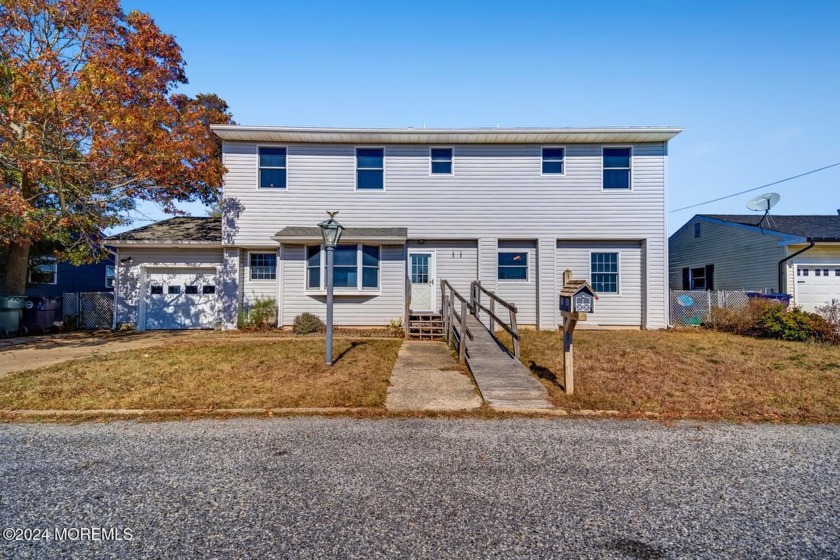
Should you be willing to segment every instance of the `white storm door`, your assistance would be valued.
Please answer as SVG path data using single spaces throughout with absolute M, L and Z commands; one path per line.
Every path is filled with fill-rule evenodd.
M 410 310 L 415 311 L 435 311 L 436 294 L 434 287 L 435 279 L 435 252 L 414 250 L 408 253 L 409 276 L 411 283 L 411 299 Z

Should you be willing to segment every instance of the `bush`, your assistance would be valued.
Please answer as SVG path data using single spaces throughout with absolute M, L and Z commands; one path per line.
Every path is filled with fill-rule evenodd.
M 836 332 L 840 333 L 840 299 L 833 299 L 826 304 L 816 308 L 816 313 L 824 318 L 829 323 L 833 326 Z
M 745 307 L 713 307 L 711 311 L 711 323 L 709 326 L 715 330 L 748 336 L 754 335 L 752 332 L 755 325 L 763 314 L 772 306 L 781 307 L 780 305 L 767 300 L 753 299 Z
M 317 332 L 324 332 L 326 329 L 324 322 L 318 317 L 312 313 L 304 312 L 295 317 L 293 325 L 293 332 L 300 335 L 309 334 Z
M 239 314 L 238 325 L 240 329 L 267 330 L 275 326 L 277 318 L 277 310 L 276 299 L 269 297 L 257 297 L 251 305 L 244 311 Z
M 771 305 L 760 316 L 752 328 L 752 335 L 763 338 L 771 338 L 794 341 L 838 342 L 838 337 L 834 327 L 824 318 L 818 314 L 806 312 L 798 308 L 787 310 L 783 305 Z

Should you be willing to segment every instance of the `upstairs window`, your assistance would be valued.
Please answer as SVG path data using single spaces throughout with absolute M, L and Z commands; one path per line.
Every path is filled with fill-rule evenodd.
M 694 238 L 700 238 L 702 233 L 701 228 L 701 223 L 699 222 L 695 222 L 694 227 Z
M 30 261 L 29 278 L 30 284 L 49 284 L 53 285 L 57 283 L 57 259 L 53 257 L 38 257 Z
M 356 162 L 357 190 L 384 190 L 384 148 L 356 148 Z
M 249 258 L 250 280 L 276 280 L 276 253 L 250 253 Z
M 115 279 L 115 266 L 109 265 L 105 267 L 105 288 L 113 288 Z
M 544 147 L 542 150 L 542 174 L 546 175 L 551 174 L 564 175 L 564 163 L 565 149 L 561 147 Z
M 602 158 L 603 162 L 603 189 L 631 189 L 631 148 L 627 148 L 603 148 Z
M 498 265 L 497 278 L 501 281 L 528 281 L 528 252 L 498 252 Z
M 453 148 L 431 148 L 431 174 L 438 174 L 451 175 L 453 172 Z
M 287 182 L 287 150 L 283 147 L 259 147 L 259 188 L 276 188 L 285 189 Z
M 618 293 L 619 289 L 619 276 L 618 253 L 614 252 L 608 253 L 591 253 L 591 284 L 596 293 Z

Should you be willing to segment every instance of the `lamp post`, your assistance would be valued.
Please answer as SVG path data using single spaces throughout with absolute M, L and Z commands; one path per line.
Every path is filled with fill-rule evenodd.
M 318 224 L 322 232 L 324 245 L 326 250 L 326 289 L 327 293 L 326 300 L 326 364 L 332 366 L 333 309 L 333 303 L 334 281 L 333 275 L 334 265 L 334 251 L 342 232 L 343 228 L 334 218 L 338 211 L 333 212 L 327 212 L 329 216 L 328 220 Z

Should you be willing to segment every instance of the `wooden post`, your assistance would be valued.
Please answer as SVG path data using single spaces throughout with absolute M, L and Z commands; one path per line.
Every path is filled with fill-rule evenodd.
M 445 281 L 441 281 L 441 312 L 442 316 L 445 312 L 446 294 L 446 281 L 444 280 Z
M 494 335 L 494 320 L 493 315 L 490 315 L 489 320 L 489 329 L 492 335 L 493 333 Z M 493 314 L 495 314 L 495 300 L 494 298 L 490 298 L 490 309 Z
M 520 355 L 520 346 L 519 333 L 517 324 L 516 311 L 516 306 L 512 306 L 510 309 L 510 325 L 512 332 L 517 335 L 512 337 L 515 358 L 519 359 Z
M 466 332 L 467 326 L 467 309 L 468 307 L 466 301 L 462 301 L 461 306 L 460 338 L 459 353 L 459 363 L 464 365 L 466 356 L 466 350 L 467 336 Z
M 566 394 L 570 395 L 574 393 L 574 368 L 573 345 L 573 334 L 577 321 L 572 314 L 567 314 L 564 311 L 563 332 L 563 363 L 564 389 Z
M 450 290 L 450 293 L 448 307 L 448 329 L 449 327 L 448 335 L 448 339 L 450 343 L 453 341 L 454 321 L 454 298 L 455 300 L 454 290 Z
M 441 315 L 443 320 L 444 326 L 444 335 L 448 343 L 449 341 L 449 330 L 448 326 L 449 320 L 447 305 L 448 307 L 448 301 L 445 296 L 445 291 L 442 295 L 441 311 Z

